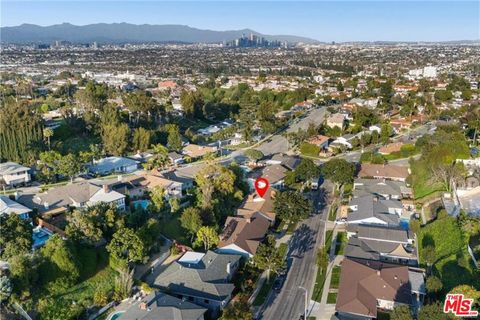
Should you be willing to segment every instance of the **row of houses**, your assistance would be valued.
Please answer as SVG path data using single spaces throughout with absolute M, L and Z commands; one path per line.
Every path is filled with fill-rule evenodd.
M 379 165 L 363 164 L 355 181 L 351 198 L 346 211 L 346 232 L 348 241 L 344 251 L 345 258 L 342 262 L 337 300 L 335 307 L 339 317 L 351 319 L 377 319 L 379 311 L 392 311 L 396 306 L 403 305 L 410 306 L 414 312 L 420 308 L 426 294 L 424 270 L 418 268 L 419 263 L 417 246 L 415 236 L 408 228 L 408 221 L 413 214 L 412 191 L 405 183 L 409 173 L 407 168 L 388 165 Z

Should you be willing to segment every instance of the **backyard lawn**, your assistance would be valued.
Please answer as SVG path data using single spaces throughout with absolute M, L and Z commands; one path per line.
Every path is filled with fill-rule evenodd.
M 334 267 L 332 270 L 332 274 L 330 284 L 330 289 L 338 289 L 339 285 L 340 275 L 341 271 L 341 267 L 339 266 L 334 266 Z
M 443 191 L 444 189 L 441 184 L 436 183 L 432 183 L 431 178 L 431 174 L 428 169 L 429 168 L 428 164 L 421 160 L 411 161 L 411 173 L 412 171 L 411 180 L 414 192 L 415 199 L 419 199 L 429 195 L 437 191 Z
M 425 266 L 425 262 L 423 259 L 423 249 L 428 246 L 434 246 L 436 255 L 436 261 L 433 266 L 433 273 L 437 275 L 442 280 L 444 291 L 447 292 L 457 285 L 467 283 L 474 283 L 473 264 L 467 250 L 466 240 L 462 234 L 461 230 L 457 223 L 456 219 L 448 216 L 442 219 L 438 219 L 422 228 L 418 236 L 418 246 L 420 253 L 420 260 L 422 265 Z M 458 257 L 462 255 L 467 256 L 469 263 L 466 269 L 458 265 Z
M 347 243 L 347 239 L 346 232 L 338 232 L 337 235 L 337 242 L 335 250 L 335 255 L 343 255 L 344 251 L 344 249 Z
M 326 277 L 326 270 L 323 270 L 319 268 L 317 268 L 317 272 L 315 285 L 312 294 L 312 300 L 319 302 L 321 301 L 321 299 Z M 327 230 L 325 240 L 325 248 L 330 248 L 332 240 L 333 231 L 331 230 Z
M 335 292 L 329 292 L 327 298 L 327 304 L 336 304 L 337 297 L 337 293 Z
M 167 218 L 161 222 L 161 233 L 168 238 L 176 241 L 182 244 L 191 245 L 190 240 L 185 230 L 181 225 L 179 218 L 181 218 L 179 214 Z

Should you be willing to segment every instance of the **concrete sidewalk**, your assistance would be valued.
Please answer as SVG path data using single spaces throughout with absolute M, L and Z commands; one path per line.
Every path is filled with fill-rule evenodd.
M 310 315 L 315 316 L 317 320 L 322 319 L 328 320 L 331 319 L 335 312 L 335 304 L 327 304 L 327 299 L 330 287 L 332 272 L 333 268 L 341 263 L 345 256 L 336 256 L 329 264 L 327 268 L 327 273 L 323 289 L 321 301 L 312 311 Z

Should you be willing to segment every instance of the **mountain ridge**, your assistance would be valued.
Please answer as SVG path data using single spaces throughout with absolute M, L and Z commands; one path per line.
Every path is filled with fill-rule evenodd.
M 239 30 L 230 30 L 220 31 L 205 29 L 194 28 L 187 25 L 171 24 L 157 25 L 159 24 L 140 24 L 140 25 L 122 22 L 118 23 L 98 23 L 79 26 L 68 23 L 57 24 L 48 26 L 42 26 L 24 23 L 18 26 L 6 27 L 0 27 L 1 42 L 22 44 L 29 43 L 37 43 L 59 41 L 68 41 L 74 43 L 96 42 L 103 43 L 117 43 L 166 42 L 205 43 L 217 43 L 225 41 L 230 41 L 240 37 L 244 34 L 248 36 L 251 33 L 272 40 L 284 41 L 296 43 L 300 42 L 309 43 L 319 43 L 319 41 L 310 38 L 291 35 L 266 35 L 247 28 Z

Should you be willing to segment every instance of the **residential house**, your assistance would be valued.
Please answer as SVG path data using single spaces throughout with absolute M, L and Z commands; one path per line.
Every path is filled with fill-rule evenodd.
M 101 203 L 114 203 L 120 210 L 125 210 L 125 195 L 110 189 L 107 184 L 101 185 L 86 181 L 70 184 L 53 188 L 41 193 L 32 196 L 22 195 L 18 201 L 28 207 L 33 209 L 37 209 L 39 213 L 63 212 L 67 211 L 69 207 L 81 208 Z
M 90 173 L 101 175 L 106 175 L 114 173 L 129 173 L 133 172 L 137 170 L 139 161 L 133 160 L 128 158 L 112 156 L 114 157 L 110 157 L 104 158 L 94 162 L 88 169 Z
M 317 146 L 321 149 L 323 150 L 328 148 L 329 142 L 329 137 L 322 135 L 316 135 L 306 140 L 306 143 L 312 144 Z
M 129 156 L 129 158 L 135 161 L 137 161 L 141 163 L 145 163 L 151 158 L 154 156 L 152 153 L 148 152 L 137 152 L 135 155 L 131 156 Z
M 32 210 L 21 204 L 11 199 L 7 196 L 0 196 L 0 216 L 3 215 L 8 215 L 15 214 L 19 216 L 19 217 L 23 219 L 28 219 L 29 217 L 29 213 L 33 211 Z
M 169 90 L 171 90 L 176 89 L 177 85 L 175 81 L 168 80 L 166 81 L 162 81 L 158 83 L 158 89 L 162 91 Z
M 290 156 L 282 153 L 278 153 L 273 155 L 270 159 L 269 159 L 264 162 L 268 165 L 281 165 L 289 170 L 293 170 L 299 165 L 301 160 L 300 158 L 295 156 Z
M 211 153 L 215 153 L 217 151 L 217 147 L 203 146 L 198 145 L 194 144 L 189 144 L 183 148 L 183 154 L 192 158 L 193 159 L 199 158 Z
M 344 251 L 344 255 L 349 258 L 356 261 L 361 260 L 360 262 L 368 260 L 379 261 L 389 263 L 414 266 L 418 266 L 418 257 L 414 241 L 414 234 L 402 229 L 396 228 L 386 228 L 379 226 L 355 224 L 347 226 L 348 243 Z
M 254 181 L 258 178 L 262 177 L 268 180 L 271 187 L 279 189 L 282 189 L 284 185 L 284 181 L 286 174 L 289 170 L 283 165 L 276 164 L 274 165 L 270 165 L 265 167 L 259 170 L 254 171 L 249 174 L 248 181 L 253 190 Z
M 227 217 L 219 242 L 217 251 L 218 253 L 237 254 L 249 258 L 254 256 L 260 243 L 264 238 L 270 225 L 270 221 L 259 213 L 254 213 L 252 217 L 246 218 L 235 216 Z
M 183 163 L 184 161 L 184 159 L 182 155 L 176 152 L 169 152 L 168 155 L 168 157 L 172 164 L 174 164 L 176 166 Z
M 215 313 L 224 308 L 230 300 L 234 289 L 234 285 L 231 281 L 239 266 L 241 256 L 237 255 L 223 254 L 219 254 L 209 250 L 205 253 L 187 252 L 178 260 L 173 262 L 162 272 L 155 278 L 153 286 L 166 291 L 180 299 L 205 307 Z
M 402 142 L 395 142 L 383 146 L 379 148 L 378 152 L 383 155 L 392 154 L 390 153 L 396 152 L 400 152 L 402 147 L 405 144 Z
M 204 320 L 204 315 L 207 309 L 187 301 L 159 291 L 155 291 L 138 301 L 134 301 L 121 316 L 121 319 L 130 320 L 153 320 Z
M 384 200 L 372 195 L 367 195 L 362 197 L 352 199 L 349 204 L 349 209 L 353 212 L 349 212 L 347 220 L 348 224 L 368 224 L 388 226 L 400 226 L 400 219 L 404 210 L 402 202 L 397 200 Z
M 425 295 L 424 275 L 421 271 L 404 266 L 391 265 L 382 263 L 371 262 L 367 264 L 363 264 L 349 259 L 344 259 L 342 263 L 338 293 L 335 309 L 338 313 L 338 317 L 342 319 L 377 319 L 377 310 L 385 310 L 389 311 L 393 310 L 395 306 L 401 305 L 405 305 L 414 307 L 418 305 Z
M 372 179 L 355 179 L 353 187 L 353 198 L 359 198 L 368 195 L 372 195 L 380 197 L 384 199 L 393 199 L 400 200 L 404 198 L 411 198 L 413 194 L 411 188 L 407 188 L 404 182 L 390 180 Z
M 334 113 L 336 114 L 331 114 L 326 120 L 326 125 L 331 128 L 337 127 L 343 130 L 344 126 L 345 117 L 344 115 L 339 113 Z
M 388 179 L 390 180 L 401 181 L 405 182 L 410 173 L 410 171 L 408 167 L 392 165 L 380 164 L 362 164 L 361 169 L 357 175 L 361 178 Z
M 30 168 L 26 167 L 14 162 L 6 162 L 4 163 L 0 163 L 0 185 L 3 180 L 3 183 L 8 186 L 15 186 L 27 183 L 31 181 Z
M 170 171 L 161 173 L 161 176 L 169 180 L 176 182 L 181 183 L 182 187 L 182 191 L 186 191 L 194 187 L 194 179 L 191 175 L 179 170 L 174 170 L 176 171 Z
M 274 200 L 276 191 L 274 188 L 269 188 L 265 194 L 264 197 L 260 197 L 256 192 L 249 194 L 242 203 L 237 210 L 236 215 L 247 219 L 252 218 L 258 213 L 260 214 L 269 220 L 272 225 L 275 220 L 274 204 Z
M 232 138 L 230 140 L 230 144 L 234 146 L 239 145 L 246 142 L 243 136 L 243 134 L 236 132 Z

